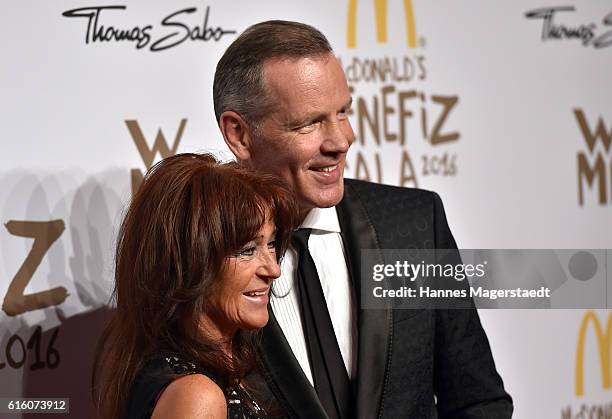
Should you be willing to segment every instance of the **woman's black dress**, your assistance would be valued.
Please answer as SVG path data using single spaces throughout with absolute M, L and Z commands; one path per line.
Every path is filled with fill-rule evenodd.
M 150 419 L 156 403 L 163 390 L 174 380 L 178 377 L 193 374 L 202 374 L 214 381 L 224 392 L 227 404 L 227 419 L 263 419 L 268 417 L 265 412 L 243 387 L 239 386 L 224 388 L 219 379 L 212 373 L 194 363 L 183 360 L 175 355 L 167 355 L 154 358 L 148 362 L 138 375 L 132 387 L 128 403 L 127 418 Z

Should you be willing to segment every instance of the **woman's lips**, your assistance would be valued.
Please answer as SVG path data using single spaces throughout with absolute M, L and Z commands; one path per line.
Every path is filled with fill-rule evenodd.
M 254 290 L 243 293 L 243 296 L 250 301 L 255 303 L 267 305 L 269 299 L 268 294 L 269 296 L 269 287 L 260 289 Z

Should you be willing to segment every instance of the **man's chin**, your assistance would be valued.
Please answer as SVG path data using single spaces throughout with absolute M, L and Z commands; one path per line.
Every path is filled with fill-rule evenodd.
M 341 201 L 343 196 L 344 190 L 343 184 L 340 185 L 335 187 L 335 188 L 323 191 L 317 198 L 314 203 L 314 206 L 321 208 L 325 208 L 332 207 L 336 205 Z

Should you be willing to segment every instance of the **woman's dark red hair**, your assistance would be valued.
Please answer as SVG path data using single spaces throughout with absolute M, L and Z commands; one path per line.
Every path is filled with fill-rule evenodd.
M 94 403 L 104 418 L 124 417 L 129 392 L 137 373 L 151 357 L 167 352 L 176 353 L 205 367 L 227 382 L 244 376 L 253 364 L 253 332 L 239 331 L 233 339 L 231 358 L 224 354 L 218 343 L 204 336 L 195 337 L 185 326 L 185 319 L 193 319 L 207 310 L 207 297 L 214 287 L 225 258 L 236 253 L 245 244 L 254 238 L 267 220 L 271 218 L 276 226 L 277 255 L 282 256 L 296 222 L 297 208 L 292 195 L 280 180 L 271 176 L 252 173 L 233 163 L 220 164 L 211 155 L 181 154 L 162 160 L 149 170 L 142 185 L 133 198 L 119 231 L 116 250 L 114 299 L 116 310 L 99 343 L 93 380 Z

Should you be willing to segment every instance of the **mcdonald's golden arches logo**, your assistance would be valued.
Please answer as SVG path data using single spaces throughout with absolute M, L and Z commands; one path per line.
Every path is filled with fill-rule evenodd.
M 375 12 L 376 36 L 378 43 L 387 43 L 387 0 L 373 0 Z M 407 43 L 409 48 L 416 48 L 417 44 L 417 35 L 412 0 L 403 0 L 405 15 L 405 23 Z M 348 48 L 355 48 L 357 43 L 357 16 L 358 0 L 349 0 L 347 34 L 347 44 Z
M 592 324 L 595 331 L 599 353 L 600 366 L 602 385 L 603 389 L 608 389 L 612 387 L 611 365 L 610 360 L 611 355 L 612 325 L 612 311 L 609 315 L 604 329 L 596 314 L 592 311 L 588 311 L 584 316 L 581 323 L 578 336 L 576 355 L 575 382 L 575 390 L 576 396 L 580 396 L 584 395 L 584 358 L 586 333 L 590 324 Z

